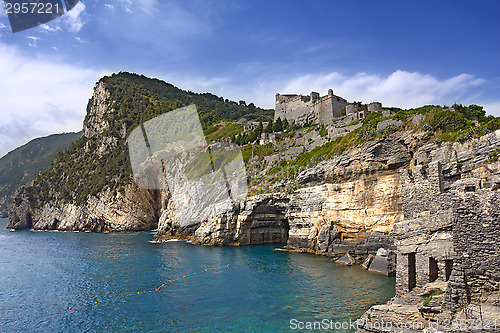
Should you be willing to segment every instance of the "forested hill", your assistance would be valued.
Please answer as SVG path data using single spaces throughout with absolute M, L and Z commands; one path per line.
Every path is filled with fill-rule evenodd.
M 165 106 L 169 109 L 173 109 L 192 104 L 196 105 L 200 119 L 203 125 L 208 125 L 221 120 L 237 120 L 244 116 L 247 119 L 267 120 L 274 115 L 274 109 L 264 109 L 257 107 L 251 102 L 247 104 L 246 102 L 241 100 L 237 102 L 228 100 L 210 93 L 196 93 L 180 89 L 164 81 L 140 75 L 123 72 L 101 79 L 106 85 L 113 95 L 120 97 L 122 106 L 127 106 L 131 109 L 148 114 L 152 112 L 156 113 L 161 112 L 165 112 Z M 161 102 L 154 105 L 145 106 L 140 100 L 146 96 Z
M 7 205 L 18 188 L 29 183 L 35 179 L 36 175 L 50 167 L 52 161 L 55 157 L 56 153 L 67 148 L 70 144 L 80 138 L 82 133 L 70 133 L 56 134 L 45 137 L 34 139 L 22 146 L 15 149 L 0 159 L 0 217 L 7 217 Z
M 58 154 L 51 167 L 38 177 L 32 186 L 25 187 L 15 201 L 17 205 L 26 198 L 32 208 L 41 208 L 47 203 L 54 205 L 65 203 L 83 205 L 92 197 L 100 197 L 103 192 L 109 190 L 112 195 L 122 192 L 131 183 L 132 177 L 126 138 L 133 130 L 142 123 L 166 112 L 191 104 L 196 105 L 204 129 L 209 129 L 205 134 L 219 135 L 218 127 L 211 126 L 217 123 L 227 124 L 220 127 L 225 137 L 242 131 L 242 126 L 230 122 L 244 116 L 248 119 L 271 120 L 274 111 L 256 107 L 251 103 L 230 101 L 209 93 L 198 93 L 182 90 L 166 82 L 135 74 L 123 72 L 104 77 L 96 84 L 93 95 L 89 101 L 83 127 L 83 136 L 63 152 Z M 234 130 L 236 133 L 225 133 L 226 129 Z

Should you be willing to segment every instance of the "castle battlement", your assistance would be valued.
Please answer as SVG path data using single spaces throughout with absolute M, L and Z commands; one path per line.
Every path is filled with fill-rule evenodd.
M 328 125 L 337 118 L 345 116 L 355 119 L 362 120 L 372 113 L 381 112 L 385 116 L 390 116 L 391 112 L 388 110 L 383 110 L 381 102 L 372 102 L 360 111 L 357 104 L 348 104 L 344 98 L 333 94 L 333 90 L 329 89 L 327 95 L 322 96 L 317 92 L 312 92 L 308 95 L 292 94 L 276 94 L 276 103 L 274 121 L 281 117 L 281 121 L 285 119 L 290 123 L 294 122 L 298 124 L 311 123 L 318 123 Z
M 328 94 L 324 96 L 320 96 L 319 92 L 312 92 L 308 95 L 286 94 L 276 94 L 276 104 L 274 120 L 276 121 L 278 118 L 285 119 L 289 122 L 294 122 L 299 124 L 310 123 L 315 123 L 330 124 L 334 118 L 342 117 L 341 111 L 347 106 L 347 100 L 339 96 L 334 95 L 332 89 L 329 89 Z

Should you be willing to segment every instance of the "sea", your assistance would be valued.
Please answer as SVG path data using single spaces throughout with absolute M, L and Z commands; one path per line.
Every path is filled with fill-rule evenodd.
M 281 244 L 234 247 L 217 247 L 201 246 L 182 241 L 172 241 L 165 243 L 152 243 L 153 232 L 119 233 L 96 233 L 40 231 L 13 231 L 6 229 L 7 219 L 0 219 L 0 332 L 291 332 L 304 331 L 316 322 L 317 331 L 332 331 L 355 332 L 352 328 L 336 330 L 340 324 L 353 322 L 372 305 L 384 303 L 394 296 L 395 279 L 368 272 L 359 267 L 345 267 L 336 265 L 330 258 L 309 254 L 279 251 Z

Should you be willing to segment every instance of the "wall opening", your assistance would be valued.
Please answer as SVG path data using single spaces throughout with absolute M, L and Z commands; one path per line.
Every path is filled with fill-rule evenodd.
M 465 186 L 465 192 L 475 192 L 476 190 L 475 186 L 473 185 L 468 185 L 470 186 Z
M 438 264 L 436 259 L 431 257 L 429 259 L 429 282 L 433 282 L 437 280 L 438 276 Z
M 415 288 L 416 284 L 416 266 L 415 253 L 409 253 L 408 256 L 408 291 L 410 292 Z
M 451 275 L 452 270 L 453 266 L 453 260 L 445 260 L 445 280 L 448 281 Z

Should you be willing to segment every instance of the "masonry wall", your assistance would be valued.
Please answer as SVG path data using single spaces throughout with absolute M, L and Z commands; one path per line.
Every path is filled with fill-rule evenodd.
M 279 117 L 282 120 L 286 119 L 290 122 L 295 122 L 299 123 L 306 122 L 313 116 L 311 104 L 309 96 L 296 95 L 298 96 L 288 98 L 283 101 L 277 101 L 274 119 L 275 122 Z
M 470 187 L 455 199 L 457 208 L 457 215 L 454 227 L 453 243 L 456 250 L 455 263 L 443 306 L 448 309 L 455 310 L 470 302 L 474 303 L 484 302 L 499 306 L 500 302 L 500 198 L 499 192 L 489 190 Z
M 276 121 L 279 118 L 286 119 L 290 122 L 303 123 L 310 122 L 315 123 L 315 122 L 327 125 L 331 123 L 334 119 L 342 116 L 341 110 L 347 105 L 347 101 L 340 97 L 332 94 L 318 98 L 319 95 L 311 93 L 311 96 L 293 95 L 276 95 L 276 104 L 274 120 Z
M 450 276 L 446 272 L 446 262 L 454 259 L 453 238 L 452 232 L 454 217 L 452 194 L 443 192 L 443 182 L 440 162 L 431 162 L 426 169 L 423 165 L 416 166 L 413 170 L 405 169 L 400 171 L 402 202 L 405 221 L 394 224 L 393 232 L 397 248 L 396 287 L 396 296 L 403 296 L 414 288 L 420 288 L 434 279 L 444 281 Z M 437 267 L 434 273 L 432 263 Z

